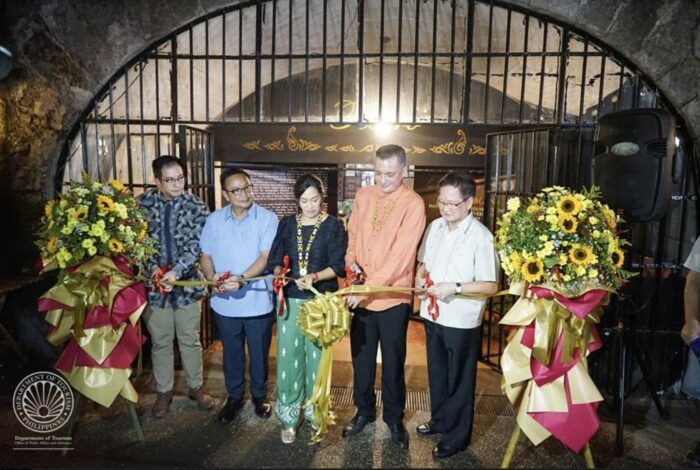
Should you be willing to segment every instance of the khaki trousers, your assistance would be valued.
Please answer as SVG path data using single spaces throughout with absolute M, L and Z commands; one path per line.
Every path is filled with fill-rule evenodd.
M 174 381 L 174 355 L 173 342 L 177 339 L 182 366 L 185 373 L 188 386 L 194 388 L 201 386 L 203 379 L 203 371 L 202 348 L 200 338 L 201 301 L 197 301 L 174 310 L 172 307 L 158 308 L 149 305 L 144 316 L 148 330 L 151 336 L 152 348 L 151 352 L 153 372 L 158 392 L 167 392 L 173 389 Z

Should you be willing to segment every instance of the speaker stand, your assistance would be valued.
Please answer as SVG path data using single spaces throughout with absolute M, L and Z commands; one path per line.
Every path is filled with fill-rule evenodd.
M 658 396 L 654 391 L 654 388 L 650 379 L 650 372 L 649 365 L 645 358 L 641 353 L 637 344 L 636 339 L 635 332 L 627 329 L 626 329 L 622 323 L 616 329 L 616 336 L 617 340 L 616 347 L 618 353 L 617 370 L 617 376 L 618 380 L 613 406 L 616 411 L 616 442 L 615 447 L 617 455 L 622 455 L 624 451 L 623 435 L 624 431 L 624 406 L 626 398 L 625 393 L 625 381 L 627 370 L 627 361 L 628 353 L 630 353 L 632 360 L 638 364 L 642 373 L 642 377 L 659 414 L 662 419 L 669 419 L 669 415 L 663 406 Z

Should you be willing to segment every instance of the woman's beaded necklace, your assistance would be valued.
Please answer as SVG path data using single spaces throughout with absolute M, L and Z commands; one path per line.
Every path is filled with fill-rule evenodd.
M 308 274 L 309 253 L 310 253 L 311 246 L 316 236 L 323 219 L 323 213 L 319 213 L 311 234 L 305 247 L 303 246 L 302 227 L 302 216 L 301 214 L 297 216 L 297 252 L 300 276 L 304 276 Z

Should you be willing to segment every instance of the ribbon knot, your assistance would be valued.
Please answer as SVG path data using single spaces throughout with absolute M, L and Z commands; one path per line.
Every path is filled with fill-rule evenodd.
M 151 288 L 151 292 L 155 292 L 157 288 L 161 295 L 166 295 L 168 292 L 165 287 L 161 284 L 161 280 L 166 273 L 171 270 L 173 264 L 168 263 L 158 269 L 158 271 L 153 274 L 151 278 L 152 284 Z
M 278 275 L 273 279 L 273 289 L 275 292 L 277 297 L 278 311 L 278 316 L 283 316 L 285 308 L 285 300 L 284 293 L 285 279 L 286 275 L 290 272 L 290 259 L 289 255 L 285 255 L 283 258 L 284 267 L 280 270 Z
M 439 316 L 439 307 L 437 303 L 437 299 L 434 295 L 428 294 L 428 312 L 434 322 Z M 425 288 L 427 289 L 430 287 L 434 286 L 434 281 L 430 277 L 429 271 L 428 273 L 427 269 L 424 273 Z
M 345 279 L 345 287 L 349 287 L 352 285 L 359 285 L 364 284 L 366 279 L 364 271 L 360 267 L 358 271 L 354 270 L 351 266 L 346 264 L 345 267 L 346 278 Z

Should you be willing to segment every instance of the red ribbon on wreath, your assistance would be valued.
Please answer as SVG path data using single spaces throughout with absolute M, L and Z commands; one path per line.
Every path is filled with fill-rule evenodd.
M 225 271 L 217 280 L 215 287 L 215 289 L 219 292 L 223 292 L 222 285 L 232 276 L 230 271 Z
M 160 283 L 164 275 L 171 270 L 173 264 L 169 263 L 159 268 L 151 277 L 152 283 L 151 288 L 151 292 L 155 292 L 157 288 L 161 295 L 166 295 L 169 291 Z
M 427 294 L 429 303 L 428 306 L 428 312 L 434 322 L 439 316 L 439 307 L 437 303 L 437 298 L 433 295 Z M 429 271 L 428 273 L 427 269 L 424 273 L 425 289 L 434 286 L 434 281 L 430 277 Z
M 283 316 L 285 308 L 285 302 L 284 293 L 285 281 L 284 277 L 290 272 L 290 259 L 289 255 L 284 255 L 283 260 L 284 267 L 279 271 L 278 275 L 274 277 L 273 282 L 273 288 L 277 296 L 278 312 L 278 316 Z

